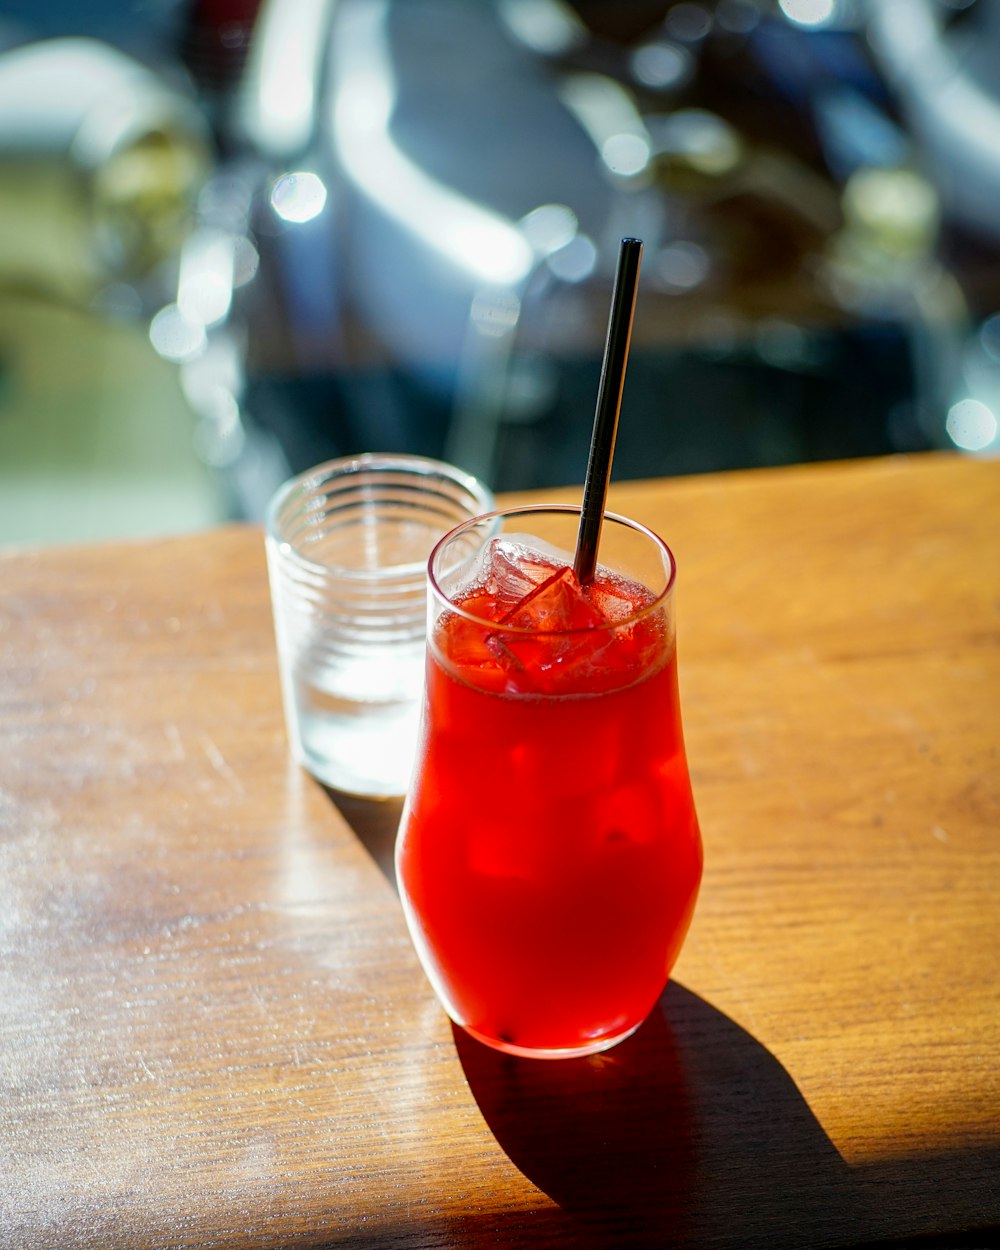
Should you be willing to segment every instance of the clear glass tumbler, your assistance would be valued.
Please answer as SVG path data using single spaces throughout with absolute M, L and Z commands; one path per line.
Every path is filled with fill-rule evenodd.
M 477 1039 L 505 1052 L 543 1058 L 583 1055 L 609 1048 L 638 1028 L 661 994 L 692 917 L 702 872 L 702 848 L 682 736 L 676 661 L 672 554 L 655 533 L 626 518 L 606 514 L 597 575 L 582 588 L 570 569 L 580 510 L 556 506 L 510 510 L 462 524 L 436 546 L 429 565 L 426 698 L 418 754 L 396 844 L 397 877 L 407 923 L 427 975 L 450 1017 Z
M 366 454 L 326 462 L 285 483 L 271 500 L 266 519 L 266 547 L 286 724 L 292 754 L 306 769 L 331 788 L 366 797 L 395 797 L 404 794 L 413 762 L 422 687 L 426 617 L 426 562 L 434 543 L 455 524 L 492 508 L 492 493 L 474 477 L 448 464 L 417 456 Z

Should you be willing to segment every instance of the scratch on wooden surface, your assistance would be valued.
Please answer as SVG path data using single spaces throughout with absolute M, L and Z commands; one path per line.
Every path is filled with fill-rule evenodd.
M 187 757 L 180 732 L 176 724 L 171 723 L 164 727 L 164 732 L 172 748 L 172 758 L 176 761 L 184 761 Z
M 214 741 L 204 734 L 202 740 L 203 749 L 213 768 L 240 794 L 244 794 L 244 787 L 238 776 L 230 766 Z
M 255 988 L 251 988 L 251 996 L 253 1001 L 257 1007 L 262 1017 L 270 1020 L 273 1016 L 273 1011 L 269 1004 L 265 1001 L 263 995 Z

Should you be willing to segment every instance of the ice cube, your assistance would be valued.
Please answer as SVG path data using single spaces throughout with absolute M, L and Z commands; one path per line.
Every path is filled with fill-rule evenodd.
M 494 672 L 500 689 L 522 693 L 588 693 L 615 688 L 635 670 L 637 674 L 652 660 L 659 627 L 626 626 L 623 634 L 618 627 L 654 598 L 646 588 L 600 566 L 594 580 L 581 589 L 572 570 L 572 556 L 526 534 L 506 534 L 486 542 L 475 563 L 472 576 L 456 600 L 467 613 L 511 628 L 493 629 L 459 618 L 448 624 L 445 648 L 450 659 L 464 668 L 477 670 L 477 684 Z
M 586 598 L 571 568 L 564 567 L 553 572 L 511 608 L 505 615 L 502 623 L 523 629 L 547 632 L 595 628 L 605 623 L 604 617 Z
M 505 611 L 514 607 L 539 586 L 548 580 L 554 572 L 572 562 L 570 557 L 533 536 L 521 534 L 507 534 L 490 540 L 484 553 L 483 566 L 485 584 L 495 596 L 498 608 Z
M 434 640 L 451 663 L 465 669 L 478 669 L 495 666 L 495 657 L 488 645 L 489 635 L 485 626 L 468 620 L 456 614 L 447 614 L 439 621 Z M 476 612 L 475 604 L 468 604 L 468 611 Z
M 504 617 L 502 623 L 514 629 L 496 631 L 486 643 L 508 676 L 511 688 L 524 692 L 551 693 L 565 688 L 567 672 L 582 678 L 583 670 L 607 646 L 608 634 L 603 617 L 587 601 L 571 569 L 566 567 L 557 570 L 513 607 Z M 517 630 L 533 631 L 521 635 Z
M 607 622 L 615 624 L 625 621 L 651 603 L 654 597 L 651 591 L 645 586 L 599 566 L 594 579 L 586 586 L 584 592 L 590 604 Z
M 550 572 L 555 569 L 573 565 L 573 555 L 537 536 L 525 533 L 510 532 L 493 541 L 504 544 L 508 547 L 512 558 L 522 561 L 527 568 L 537 564 L 539 570 L 544 568 Z M 536 581 L 544 580 L 548 573 L 531 574 Z

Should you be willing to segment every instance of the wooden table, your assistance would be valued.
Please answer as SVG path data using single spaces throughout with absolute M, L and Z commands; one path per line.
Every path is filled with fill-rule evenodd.
M 431 995 L 407 939 L 386 859 L 399 806 L 335 800 L 286 758 L 260 532 L 247 526 L 165 541 L 1 553 L 0 593 L 0 1244 L 6 1249 L 220 1247 L 824 1247 L 938 1234 L 934 1247 L 986 1245 L 1000 1225 L 1000 849 L 1000 464 L 936 455 L 615 486 L 611 503 L 663 531 L 678 555 L 681 695 L 708 865 L 698 912 L 675 978 L 652 1017 L 630 1041 L 600 1057 L 554 1064 L 507 1059 L 456 1035 Z

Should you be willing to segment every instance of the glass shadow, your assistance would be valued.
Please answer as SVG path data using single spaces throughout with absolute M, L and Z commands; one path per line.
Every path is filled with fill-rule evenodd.
M 493 1245 L 566 1244 L 581 1248 L 671 1246 L 774 1250 L 844 1246 L 971 1250 L 1000 1244 L 1000 1124 L 996 1144 L 852 1166 L 845 1163 L 789 1074 L 764 1045 L 731 1019 L 679 983 L 671 982 L 646 1022 L 633 1036 L 603 1055 L 555 1061 L 523 1059 L 493 1051 L 453 1026 L 455 1047 L 469 1087 L 491 1132 L 514 1165 L 559 1207 L 532 1211 L 506 1209 L 499 1193 L 497 1211 L 474 1213 L 436 1229 L 446 1244 Z M 394 885 L 393 844 L 403 801 L 373 801 L 327 792 L 389 882 Z M 382 1245 L 406 1244 L 414 1229 L 381 1228 Z

